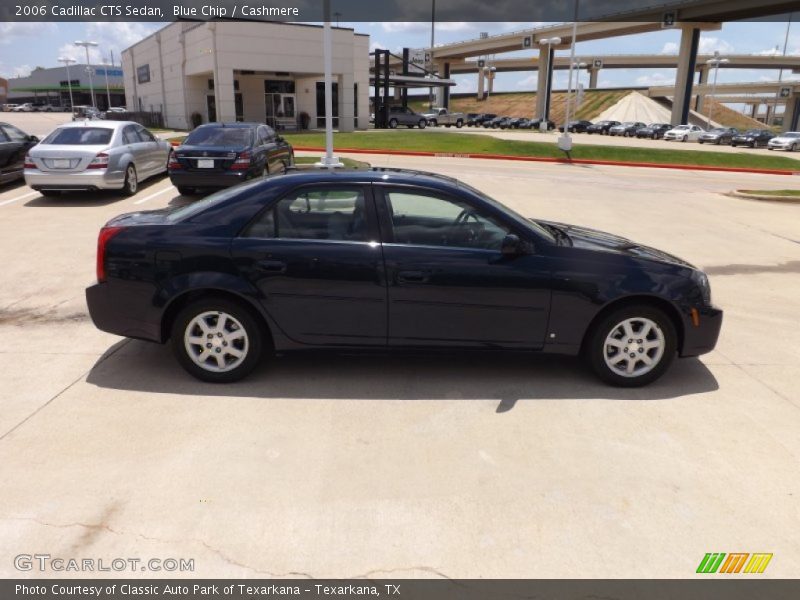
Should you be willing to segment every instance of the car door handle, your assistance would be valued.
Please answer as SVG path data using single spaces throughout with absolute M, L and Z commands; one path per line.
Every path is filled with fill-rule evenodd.
M 257 261 L 257 268 L 262 271 L 272 273 L 285 273 L 287 269 L 287 265 L 284 261 L 267 260 Z
M 397 275 L 397 279 L 398 283 L 426 283 L 429 279 L 429 274 L 424 271 L 399 271 Z

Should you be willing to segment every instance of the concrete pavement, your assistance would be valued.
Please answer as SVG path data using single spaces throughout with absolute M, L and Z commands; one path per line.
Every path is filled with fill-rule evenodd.
M 708 270 L 715 302 L 727 311 L 718 350 L 700 360 L 682 360 L 657 384 L 641 390 L 620 390 L 599 384 L 576 360 L 540 357 L 369 358 L 358 356 L 284 357 L 264 365 L 249 380 L 230 386 L 203 385 L 182 372 L 166 347 L 121 339 L 96 331 L 87 317 L 82 289 L 93 281 L 97 229 L 114 214 L 186 203 L 164 178 L 148 182 L 133 199 L 101 194 L 45 199 L 22 185 L 0 188 L 0 236 L 4 260 L 0 289 L 3 374 L 0 419 L 0 477 L 7 483 L 0 497 L 0 576 L 59 576 L 14 570 L 13 557 L 23 552 L 68 557 L 194 558 L 194 576 L 440 577 L 692 577 L 705 552 L 774 552 L 766 577 L 796 577 L 800 571 L 800 471 L 800 404 L 796 393 L 800 363 L 796 316 L 800 310 L 800 206 L 731 199 L 720 194 L 735 188 L 789 187 L 792 177 L 465 160 L 358 155 L 373 164 L 427 169 L 462 178 L 526 215 L 586 225 L 615 232 L 679 255 Z

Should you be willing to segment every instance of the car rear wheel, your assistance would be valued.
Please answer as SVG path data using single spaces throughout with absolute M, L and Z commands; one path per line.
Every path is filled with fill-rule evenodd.
M 648 384 L 661 377 L 668 368 L 675 356 L 677 348 L 677 337 L 674 325 L 667 315 L 657 308 L 645 305 L 624 307 L 608 315 L 593 329 L 586 346 L 587 358 L 592 369 L 598 377 L 610 384 L 622 387 L 636 387 Z
M 427 125 L 427 121 L 424 119 L 420 119 L 420 120 L 418 123 L 419 128 L 421 129 L 425 129 Z
M 124 182 L 122 190 L 123 195 L 128 196 L 134 196 L 138 191 L 138 181 L 136 169 L 133 164 L 129 164 L 127 168 Z
M 227 383 L 237 381 L 248 375 L 259 363 L 263 349 L 263 334 L 256 319 L 250 311 L 237 303 L 219 298 L 209 298 L 192 303 L 181 310 L 174 322 L 171 335 L 173 350 L 181 366 L 194 377 L 212 383 Z
M 462 128 L 464 124 L 462 120 L 457 120 L 456 124 L 456 128 Z

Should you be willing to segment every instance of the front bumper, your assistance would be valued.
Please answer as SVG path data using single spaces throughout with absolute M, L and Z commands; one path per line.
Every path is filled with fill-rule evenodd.
M 788 142 L 783 142 L 779 143 L 769 142 L 768 147 L 772 149 L 787 150 L 791 149 L 792 143 Z
M 723 310 L 713 307 L 696 308 L 696 322 L 691 311 L 683 315 L 684 323 L 684 332 L 683 341 L 680 351 L 680 357 L 693 357 L 711 352 L 716 346 L 720 333 L 723 317 Z
M 26 184 L 34 190 L 118 190 L 123 188 L 125 176 L 124 170 L 119 172 L 99 169 L 70 173 L 60 173 L 46 172 L 35 169 L 24 169 L 24 176 Z
M 215 172 L 207 173 L 195 171 L 185 171 L 177 170 L 169 172 L 169 176 L 173 185 L 177 187 L 200 188 L 223 188 L 232 186 L 247 180 L 252 174 L 248 171 L 235 171 Z

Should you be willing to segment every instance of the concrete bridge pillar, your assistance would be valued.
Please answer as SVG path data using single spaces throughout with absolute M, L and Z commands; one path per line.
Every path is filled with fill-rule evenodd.
M 701 31 L 697 26 L 689 25 L 682 27 L 677 68 L 676 79 L 671 118 L 672 124 L 688 124 L 688 119 L 698 49 Z
M 477 94 L 477 100 L 484 100 L 484 93 L 485 77 L 483 68 L 479 68 L 478 71 Z
M 800 117 L 800 93 L 794 91 L 787 99 L 786 107 L 783 114 L 783 125 L 782 127 L 784 131 L 798 131 L 798 121 Z
M 598 77 L 600 69 L 596 68 L 588 68 L 589 74 L 589 89 L 596 89 L 598 84 Z
M 549 46 L 541 46 L 539 52 L 537 77 L 536 112 L 537 117 L 544 119 L 549 118 L 550 102 L 550 95 L 552 87 L 553 63 L 554 49 Z
M 701 85 L 708 83 L 710 69 L 708 65 L 704 65 L 698 70 L 699 72 L 698 84 Z M 705 96 L 704 94 L 698 94 L 696 99 L 695 106 L 695 111 L 702 112 L 704 106 Z

